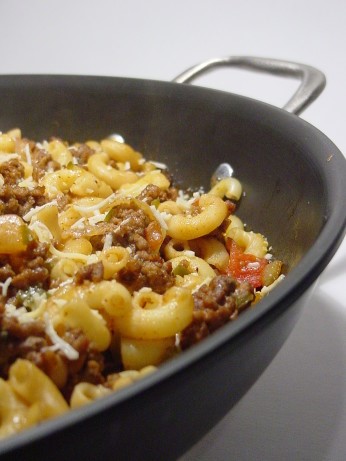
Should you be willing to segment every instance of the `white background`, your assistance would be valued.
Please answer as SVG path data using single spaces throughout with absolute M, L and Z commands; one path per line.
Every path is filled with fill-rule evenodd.
M 111 75 L 169 80 L 192 65 L 209 58 L 228 55 L 251 55 L 277 58 L 310 64 L 325 72 L 328 81 L 326 90 L 314 104 L 301 116 L 325 133 L 346 154 L 346 52 L 346 2 L 342 0 L 287 0 L 241 1 L 177 0 L 168 2 L 156 0 L 137 1 L 85 0 L 0 0 L 0 73 L 58 73 Z M 240 461 L 278 461 L 313 460 L 344 461 L 346 457 L 346 243 L 345 240 L 330 265 L 320 278 L 315 293 L 292 334 L 270 366 L 238 405 L 205 437 L 183 457 L 180 461 L 221 461 L 233 459 Z M 222 70 L 198 83 L 243 94 L 282 106 L 296 87 L 296 82 L 233 70 Z

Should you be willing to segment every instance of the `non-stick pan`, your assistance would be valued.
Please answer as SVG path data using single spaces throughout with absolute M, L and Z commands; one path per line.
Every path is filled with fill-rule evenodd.
M 202 342 L 164 365 L 154 374 L 131 386 L 92 404 L 0 442 L 0 459 L 37 460 L 163 460 L 176 459 L 214 425 L 240 399 L 270 362 L 291 331 L 315 281 L 333 256 L 345 233 L 346 211 L 346 161 L 334 144 L 322 133 L 292 113 L 249 98 L 214 90 L 176 83 L 190 80 L 202 72 L 221 65 L 234 65 L 300 78 L 303 84 L 285 109 L 298 114 L 324 87 L 324 76 L 311 67 L 279 61 L 246 57 L 213 60 L 196 67 L 179 77 L 175 83 L 134 79 L 84 76 L 8 75 L 0 77 L 0 129 L 4 131 L 19 126 L 25 136 L 39 141 L 55 135 L 71 141 L 103 138 L 112 133 L 119 133 L 147 158 L 167 163 L 179 184 L 194 188 L 203 185 L 208 189 L 211 174 L 220 163 L 229 162 L 245 191 L 238 213 L 248 226 L 267 236 L 276 256 L 285 262 L 286 279 L 254 308 L 246 311 L 234 322 L 230 323 Z

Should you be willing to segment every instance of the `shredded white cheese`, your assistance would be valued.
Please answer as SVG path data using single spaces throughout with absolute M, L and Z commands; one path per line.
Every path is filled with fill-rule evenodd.
M 127 218 L 118 225 L 114 230 L 115 234 L 116 233 L 121 230 L 122 225 L 127 224 L 129 221 L 130 223 L 131 218 L 129 218 L 131 217 Z
M 24 148 L 24 151 L 26 156 L 26 160 L 29 165 L 32 165 L 32 160 L 30 150 L 29 144 L 26 144 Z
M 116 193 L 113 193 L 102 201 L 95 205 L 89 206 L 84 206 L 75 204 L 71 205 L 78 211 L 85 212 L 92 212 L 98 210 L 104 206 L 108 204 L 113 201 L 117 197 Z
M 259 268 L 260 266 L 259 262 L 249 262 L 246 267 L 251 269 L 255 269 L 255 270 Z
M 200 198 L 201 194 L 200 192 L 194 192 L 192 197 L 190 197 L 186 194 L 182 193 L 184 192 L 179 190 L 178 195 L 176 202 L 182 209 L 189 210 L 194 202 Z
M 51 232 L 47 226 L 43 223 L 40 221 L 35 221 L 28 226 L 30 230 L 34 231 L 38 238 L 40 242 L 45 243 L 49 243 L 53 240 L 53 236 Z
M 167 230 L 168 228 L 167 224 L 164 218 L 164 215 L 156 209 L 154 205 L 150 205 L 150 207 L 156 219 L 159 223 L 162 229 Z
M 0 283 L 0 285 L 2 289 L 2 296 L 6 297 L 7 295 L 8 289 L 12 281 L 12 279 L 13 278 L 9 277 L 5 280 L 5 282 Z
M 34 181 L 32 176 L 30 176 L 17 184 L 19 185 L 17 186 L 22 187 L 30 189 L 28 190 L 33 190 L 37 185 L 38 184 Z
M 163 169 L 167 169 L 167 165 L 161 162 L 154 161 L 150 160 L 149 163 L 153 164 L 156 168 L 158 168 L 162 170 Z
M 81 253 L 69 252 L 64 252 L 57 250 L 52 244 L 50 247 L 50 252 L 55 256 L 62 258 L 72 259 L 84 262 L 87 262 L 89 257 L 89 256 L 86 255 Z
M 103 222 L 107 214 L 108 213 L 95 213 L 93 217 L 89 217 L 88 220 L 91 225 L 94 225 L 100 222 Z
M 42 149 L 44 150 L 48 149 L 48 145 L 49 145 L 48 141 L 44 140 L 42 143 L 38 142 L 37 141 L 36 146 L 38 149 Z
M 22 315 L 27 313 L 26 309 L 24 307 L 18 308 L 16 308 L 16 306 L 10 303 L 6 303 L 5 306 L 5 314 L 10 317 L 15 317 L 19 320 Z
M 172 216 L 172 214 L 164 211 L 160 211 L 161 218 L 162 217 L 165 221 L 167 224 Z
M 46 333 L 54 344 L 57 349 L 61 350 L 68 359 L 73 360 L 77 360 L 79 357 L 79 352 L 73 348 L 70 344 L 63 340 L 56 332 L 47 313 L 44 318 L 46 327 L 45 329 Z
M 266 295 L 276 287 L 285 277 L 284 273 L 283 275 L 282 273 L 271 285 L 267 286 L 263 286 L 261 290 L 260 291 L 261 296 L 262 296 Z
M 83 224 L 86 218 L 84 217 L 83 217 L 78 220 L 72 225 L 71 224 L 71 229 L 75 229 L 76 228 L 80 229 L 83 228 Z
M 103 247 L 103 251 L 108 249 L 111 248 L 113 241 L 113 237 L 111 233 L 109 233 L 105 235 L 105 239 Z
M 98 255 L 96 254 L 92 254 L 87 257 L 87 264 L 93 264 L 98 262 L 99 260 Z
M 0 164 L 1 164 L 13 159 L 17 159 L 20 158 L 18 154 L 16 153 L 0 153 Z
M 41 210 L 49 206 L 57 205 L 57 201 L 56 200 L 52 200 L 52 201 L 45 204 L 41 206 L 37 206 L 24 215 L 23 218 L 26 221 L 30 221 L 31 218 Z

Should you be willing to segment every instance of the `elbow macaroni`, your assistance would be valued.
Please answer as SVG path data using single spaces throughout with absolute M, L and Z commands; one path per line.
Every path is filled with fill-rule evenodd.
M 18 128 L 0 135 L 0 164 L 18 164 L 23 173 L 16 187 L 21 187 L 36 204 L 22 212 L 0 215 L 0 256 L 12 271 L 5 281 L 0 279 L 5 316 L 13 316 L 25 332 L 25 322 L 37 322 L 43 326 L 38 335 L 44 346 L 34 353 L 39 354 L 38 366 L 27 358 L 18 357 L 2 374 L 6 379 L 0 379 L 0 438 L 11 435 L 47 419 L 92 402 L 145 376 L 179 352 L 179 337 L 195 320 L 195 294 L 201 286 L 207 286 L 219 274 L 229 274 L 230 255 L 228 242 L 233 241 L 243 254 L 252 256 L 252 267 L 268 256 L 268 242 L 262 234 L 245 231 L 242 220 L 232 213 L 226 199 L 238 201 L 243 193 L 241 183 L 235 178 L 222 179 L 209 192 L 187 196 L 173 188 L 162 164 L 147 161 L 132 146 L 110 139 L 70 145 L 58 139 L 33 145 L 24 140 Z M 267 264 L 263 277 L 264 283 L 274 286 L 281 276 L 281 261 L 275 261 Z M 112 357 L 114 372 L 104 372 L 102 359 L 97 372 L 97 357 Z M 29 192 L 42 188 L 43 200 L 37 204 Z M 47 158 L 47 166 L 40 170 L 36 149 Z M 6 168 L 0 174 L 0 188 L 6 184 Z M 63 397 L 65 386 L 72 386 L 71 398 Z M 28 273 L 27 286 L 23 288 L 18 279 Z M 258 300 L 270 290 L 270 286 L 256 293 Z M 103 376 L 97 382 L 98 372 Z
M 113 167 L 109 165 L 109 156 L 104 152 L 100 152 L 102 153 L 97 153 L 91 156 L 88 161 L 88 165 L 89 171 L 95 175 L 98 178 L 116 190 L 120 188 L 123 184 L 134 183 L 137 179 L 137 175 L 130 171 L 122 171 Z
M 227 216 L 227 207 L 224 201 L 220 198 L 216 196 L 206 194 L 201 196 L 198 202 L 198 214 L 186 213 L 182 213 L 174 215 L 169 219 L 167 233 L 171 237 L 180 240 L 191 240 L 208 234 L 220 226 Z
M 193 313 L 193 303 L 191 295 L 189 291 L 183 288 L 177 287 L 172 287 L 162 296 L 152 292 L 138 292 L 134 297 L 132 303 L 132 308 L 128 315 L 117 318 L 116 327 L 122 336 L 138 339 L 160 339 L 170 337 L 174 335 L 183 329 L 191 322 Z
M 0 379 L 0 437 L 8 436 L 26 428 L 39 423 L 44 420 L 61 415 L 67 411 L 69 407 L 58 389 L 48 377 L 29 360 L 18 359 L 10 368 L 8 381 Z

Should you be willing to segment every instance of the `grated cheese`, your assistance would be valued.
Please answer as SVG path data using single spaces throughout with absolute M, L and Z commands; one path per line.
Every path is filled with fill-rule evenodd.
M 7 316 L 11 317 L 15 317 L 19 320 L 22 315 L 27 313 L 26 309 L 24 307 L 18 308 L 13 304 L 10 303 L 6 303 L 5 306 L 5 312 Z
M 82 261 L 83 262 L 87 262 L 89 257 L 87 255 L 80 253 L 64 252 L 57 250 L 52 244 L 50 247 L 50 251 L 53 255 L 58 257 L 60 258 L 64 258 Z
M 5 282 L 0 283 L 0 285 L 2 289 L 2 296 L 6 297 L 7 295 L 8 289 L 12 281 L 12 279 L 13 278 L 9 277 L 5 280 Z
M 272 291 L 285 277 L 284 273 L 283 275 L 282 273 L 273 283 L 268 286 L 263 286 L 261 290 L 260 291 L 260 295 L 263 296 L 267 295 L 270 291 Z
M 200 192 L 194 192 L 193 196 L 191 197 L 190 197 L 186 194 L 182 193 L 184 192 L 179 191 L 178 197 L 176 201 L 177 204 L 182 208 L 186 210 L 189 210 L 194 202 L 199 199 L 201 195 Z
M 123 225 L 128 223 L 129 221 L 130 223 L 131 217 L 130 217 L 128 218 L 127 218 L 123 221 L 115 228 L 113 232 L 116 233 L 120 231 L 122 226 Z
M 45 204 L 41 206 L 37 206 L 35 207 L 23 216 L 23 219 L 26 221 L 30 221 L 31 218 L 41 210 L 49 206 L 53 206 L 53 205 L 57 206 L 58 205 L 56 200 L 52 200 L 52 201 Z
M 259 262 L 249 262 L 246 267 L 252 269 L 258 269 L 260 266 Z
M 93 217 L 89 217 L 88 220 L 91 225 L 94 225 L 100 222 L 103 222 L 107 214 L 108 213 L 97 213 L 96 215 L 95 213 Z
M 49 145 L 48 141 L 44 140 L 42 143 L 38 142 L 37 141 L 36 146 L 38 149 L 47 150 Z
M 43 223 L 40 221 L 35 221 L 32 223 L 28 225 L 29 229 L 35 232 L 40 242 L 45 243 L 49 243 L 53 240 L 53 236 L 51 232 L 47 226 Z
M 154 161 L 150 160 L 149 163 L 153 164 L 156 167 L 162 170 L 163 169 L 167 169 L 167 165 L 161 162 Z
M 83 224 L 86 218 L 84 217 L 82 217 L 73 224 L 71 225 L 71 229 L 75 229 L 76 228 L 80 229 L 83 228 Z
M 1 164 L 13 159 L 17 159 L 21 157 L 16 153 L 0 153 L 0 164 Z
M 167 224 L 164 218 L 164 215 L 156 209 L 154 205 L 150 205 L 151 210 L 153 213 L 156 219 L 159 223 L 162 229 L 167 230 L 168 228 Z
M 85 212 L 90 212 L 98 210 L 104 206 L 108 204 L 113 201 L 117 197 L 116 193 L 113 193 L 102 201 L 95 205 L 89 206 L 84 206 L 75 204 L 71 205 L 78 211 Z
M 32 165 L 32 160 L 30 150 L 29 144 L 26 144 L 24 150 L 26 156 L 26 160 L 29 165 Z
M 30 176 L 17 184 L 19 185 L 17 186 L 22 187 L 30 189 L 28 190 L 33 190 L 37 185 L 38 184 L 34 181 L 32 176 Z
M 167 223 L 169 221 L 172 216 L 172 214 L 164 211 L 160 211 L 161 218 L 162 217 L 165 221 Z
M 96 263 L 100 260 L 99 259 L 97 254 L 92 254 L 88 256 L 87 257 L 87 264 L 89 264 L 87 265 Z
M 103 247 L 103 251 L 108 249 L 111 248 L 113 241 L 113 235 L 111 233 L 107 233 L 109 234 L 106 234 L 104 243 Z
M 57 349 L 64 353 L 67 358 L 71 360 L 77 360 L 79 357 L 79 352 L 75 349 L 67 342 L 60 337 L 55 330 L 51 321 L 47 313 L 44 317 L 46 329 L 45 327 L 46 333 L 54 344 Z

